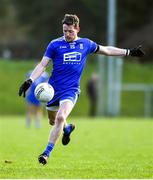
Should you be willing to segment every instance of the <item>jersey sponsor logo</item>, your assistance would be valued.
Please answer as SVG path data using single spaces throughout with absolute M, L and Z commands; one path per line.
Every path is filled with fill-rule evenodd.
M 64 63 L 67 62 L 80 62 L 81 60 L 82 54 L 78 52 L 72 52 L 70 53 L 65 53 L 64 56 L 63 61 L 64 59 Z

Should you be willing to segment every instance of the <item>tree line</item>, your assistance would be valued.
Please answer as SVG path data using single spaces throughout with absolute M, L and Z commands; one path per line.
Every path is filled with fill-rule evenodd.
M 25 30 L 23 32 L 23 37 L 31 43 L 30 47 L 35 47 L 36 51 L 34 51 L 35 56 L 40 56 L 42 52 L 42 48 L 46 47 L 50 40 L 62 35 L 62 29 L 61 22 L 63 17 L 65 13 L 77 14 L 80 19 L 81 33 L 78 35 L 88 37 L 93 40 L 104 45 L 107 45 L 107 0 L 79 0 L 75 1 L 71 0 L 55 0 L 57 1 L 46 0 L 42 1 L 38 0 L 1 0 L 0 13 L 0 18 L 5 17 L 8 13 L 8 7 L 13 7 L 15 15 L 15 20 L 17 24 L 17 28 L 19 27 Z M 153 1 L 151 0 L 143 1 L 145 0 L 116 0 L 117 4 L 117 15 L 116 44 L 117 46 L 124 45 L 127 49 L 126 45 L 134 46 L 138 43 L 143 43 L 143 39 L 144 38 L 140 37 L 140 42 L 132 42 L 132 44 L 126 44 L 126 40 L 130 38 L 133 33 L 135 33 L 146 26 L 152 22 L 153 12 Z M 146 46 L 145 48 L 151 48 Z M 144 36 L 144 34 L 141 35 Z

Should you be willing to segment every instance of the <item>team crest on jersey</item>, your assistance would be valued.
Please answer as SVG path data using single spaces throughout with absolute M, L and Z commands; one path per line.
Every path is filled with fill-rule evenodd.
M 77 52 L 72 52 L 70 53 L 65 53 L 63 59 L 63 63 L 66 64 L 80 64 L 82 54 L 81 56 L 81 53 Z
M 84 47 L 82 43 L 80 45 L 80 49 L 83 49 Z

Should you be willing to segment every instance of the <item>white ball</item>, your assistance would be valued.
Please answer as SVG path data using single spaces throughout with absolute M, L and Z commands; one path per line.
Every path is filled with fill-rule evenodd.
M 45 82 L 46 83 L 41 83 L 36 86 L 34 93 L 36 98 L 41 102 L 46 103 L 50 101 L 54 96 L 54 88 L 49 84 Z

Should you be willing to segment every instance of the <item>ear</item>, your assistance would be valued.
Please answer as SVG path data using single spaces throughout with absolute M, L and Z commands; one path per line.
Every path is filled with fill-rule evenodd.
M 78 27 L 76 28 L 78 33 L 80 32 L 80 27 Z

